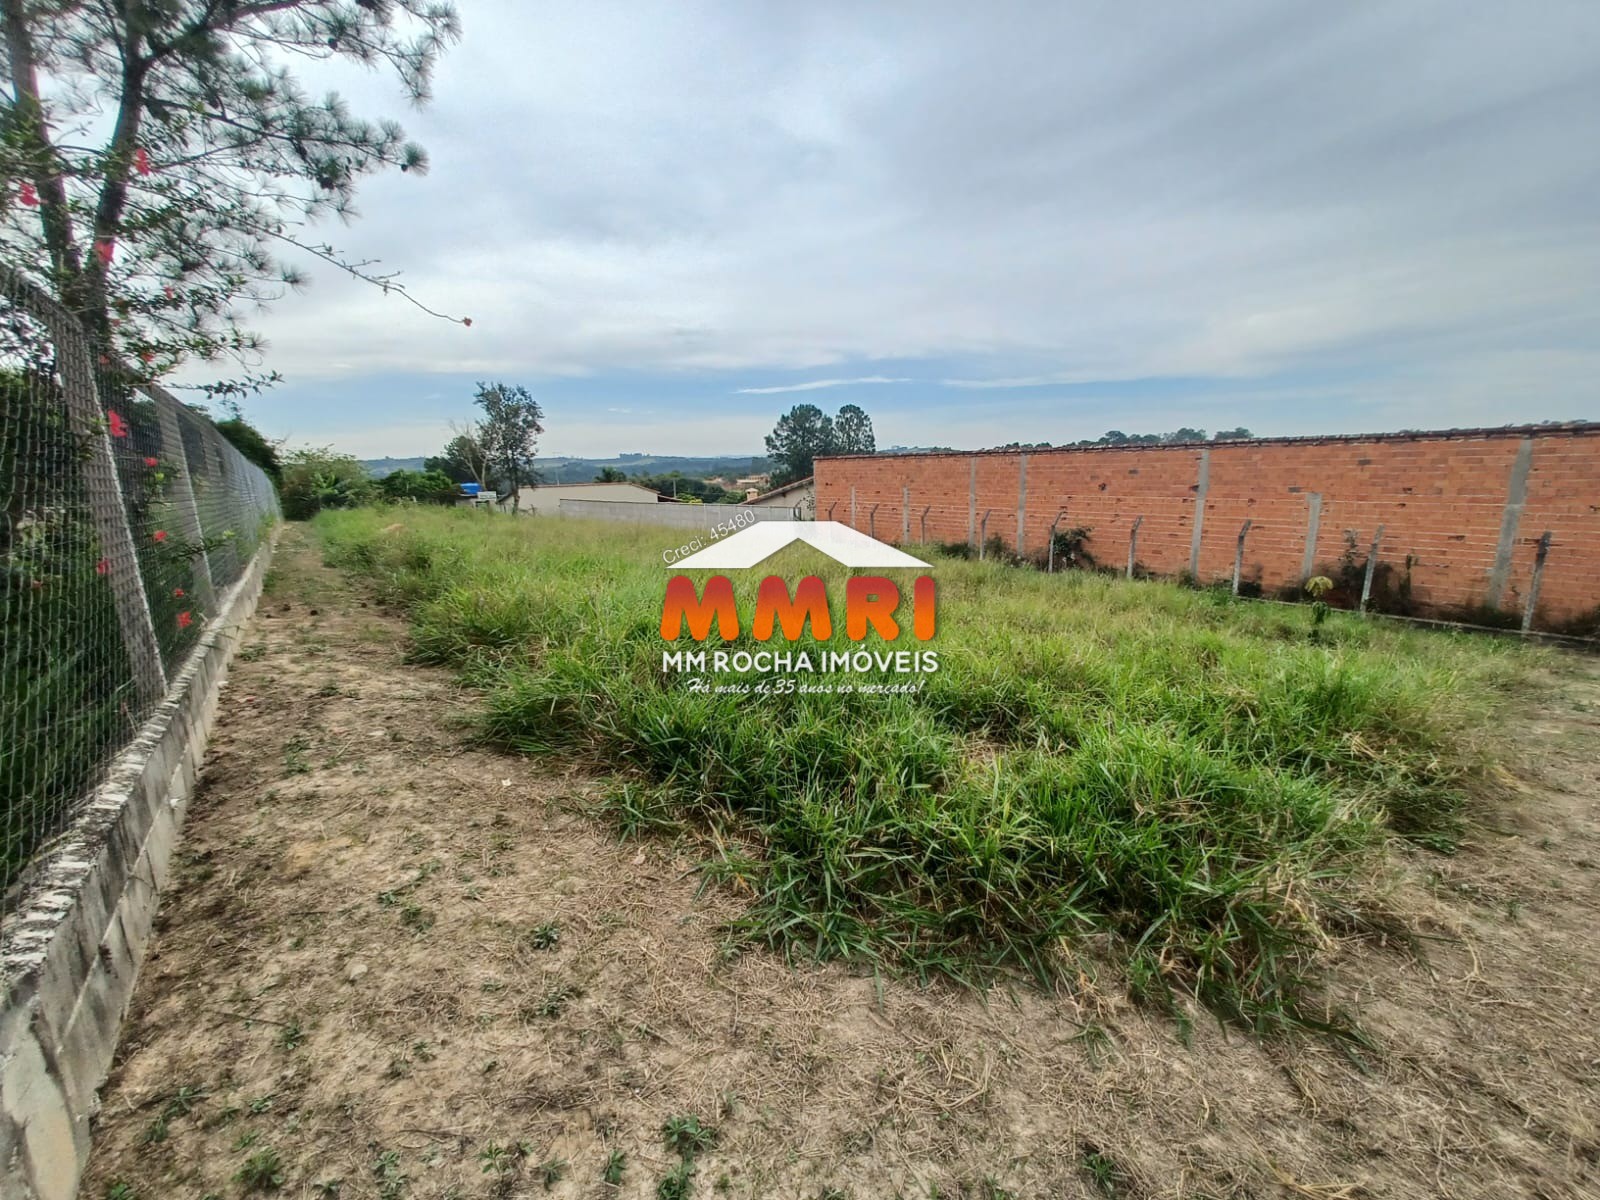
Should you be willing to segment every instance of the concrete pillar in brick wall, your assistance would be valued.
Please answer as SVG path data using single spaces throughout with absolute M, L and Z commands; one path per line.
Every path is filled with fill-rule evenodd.
M 903 545 L 910 541 L 910 490 L 908 486 L 902 486 L 902 524 L 901 541 Z
M 1209 484 L 1209 447 L 1200 452 L 1192 533 L 1189 573 L 1198 583 L 1200 558 L 1205 508 Z
M 1485 600 L 1492 609 L 1501 606 L 1510 572 L 1513 551 L 1523 508 L 1526 501 L 1528 478 L 1531 466 L 1533 439 L 1525 436 L 1521 441 L 1512 467 L 1496 550 Z
M 1306 493 L 1308 509 L 1306 537 L 1300 576 L 1300 581 L 1302 585 L 1311 577 L 1315 568 L 1316 549 L 1320 528 L 1323 496 L 1318 492 Z
M 853 529 L 857 524 L 857 499 L 856 486 L 852 484 L 850 496 L 850 524 Z
M 970 459 L 969 486 L 968 545 L 976 549 L 977 541 L 977 481 L 978 459 L 974 457 Z
M 1019 456 L 1019 487 L 1017 511 L 1016 552 L 1019 556 L 1023 554 L 1027 500 L 1027 471 L 1028 455 L 1022 452 Z

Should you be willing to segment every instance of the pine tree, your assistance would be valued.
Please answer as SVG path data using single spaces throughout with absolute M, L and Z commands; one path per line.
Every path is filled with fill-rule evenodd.
M 773 431 L 765 440 L 768 456 L 774 467 L 773 486 L 781 486 L 812 474 L 814 458 L 832 453 L 835 440 L 834 422 L 817 405 L 799 404 L 781 417 Z
M 336 95 L 311 99 L 284 62 L 343 59 L 392 70 L 414 102 L 426 101 L 433 68 L 443 50 L 460 35 L 452 4 L 428 0 L 1 0 L 6 101 L 0 109 L 0 248 L 14 265 L 33 267 L 93 333 L 157 374 L 190 357 L 238 356 L 246 360 L 259 341 L 242 323 L 241 313 L 303 281 L 275 256 L 291 247 L 404 296 L 404 287 L 373 263 L 352 261 L 313 236 L 310 226 L 319 217 L 350 214 L 357 182 L 384 167 L 421 174 L 427 158 L 394 121 L 358 119 Z M 83 145 L 103 114 L 110 118 L 104 142 Z

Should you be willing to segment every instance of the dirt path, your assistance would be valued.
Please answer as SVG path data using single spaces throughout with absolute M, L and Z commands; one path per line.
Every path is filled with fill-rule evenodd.
M 308 530 L 292 526 L 227 690 L 217 733 L 99 1119 L 85 1197 L 238 1197 L 254 1187 L 292 1197 L 671 1196 L 684 1159 L 663 1144 L 662 1123 L 691 1114 L 718 1135 L 693 1161 L 692 1194 L 703 1197 L 1349 1197 L 1572 1198 L 1600 1196 L 1600 818 L 1600 679 L 1591 663 L 1550 684 L 1548 703 L 1530 721 L 1520 807 L 1456 858 L 1417 854 L 1402 885 L 1443 934 L 1426 967 L 1370 946 L 1345 947 L 1337 976 L 1381 1046 L 1357 1064 L 1327 1045 L 1259 1046 L 1197 1018 L 1192 1039 L 1089 980 L 1071 996 L 995 992 L 988 997 L 787 965 L 762 952 L 725 961 L 717 925 L 740 909 L 737 896 L 698 892 L 690 844 L 624 843 L 574 810 L 590 781 L 472 747 L 460 728 L 474 705 L 447 674 L 404 665 L 404 624 L 368 606 L 354 586 L 319 563 Z

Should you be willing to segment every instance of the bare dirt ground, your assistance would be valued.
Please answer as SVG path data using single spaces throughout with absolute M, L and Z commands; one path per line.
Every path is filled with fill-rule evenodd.
M 725 961 L 718 925 L 741 909 L 738 896 L 698 888 L 692 843 L 626 842 L 576 810 L 591 781 L 474 747 L 462 727 L 475 702 L 445 673 L 404 665 L 404 623 L 365 604 L 358 587 L 321 566 L 308 531 L 292 526 L 224 697 L 222 717 L 97 1125 L 85 1196 L 160 1200 L 273 1191 L 292 1197 L 1138 1197 L 1600 1197 L 1600 669 L 1584 660 L 1550 680 L 1545 706 L 1526 717 L 1516 801 L 1453 858 L 1418 852 L 1399 865 L 1400 901 L 1425 915 L 1428 961 L 1360 943 L 1335 948 L 1336 985 L 1378 1043 L 1357 1057 L 1315 1040 L 1262 1045 L 1197 1016 L 1187 1045 L 1171 1020 L 1131 1006 L 1113 980 L 1048 995 L 1024 988 L 979 994 L 802 965 L 756 951 Z M 663 1143 L 662 1124 L 690 1114 L 717 1132 L 679 1190 L 684 1158 Z

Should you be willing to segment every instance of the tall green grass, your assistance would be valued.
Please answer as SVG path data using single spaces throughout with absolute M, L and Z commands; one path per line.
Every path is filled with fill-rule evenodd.
M 1485 772 L 1495 711 L 1540 653 L 1477 636 L 1396 629 L 1341 615 L 1313 630 L 1309 612 L 1155 584 L 938 559 L 940 668 L 916 695 L 702 695 L 662 670 L 659 625 L 672 531 L 431 511 L 395 512 L 326 512 L 316 521 L 329 562 L 369 576 L 384 598 L 412 614 L 415 659 L 460 668 L 483 692 L 483 736 L 530 754 L 586 755 L 616 778 L 607 807 L 625 830 L 709 830 L 707 876 L 755 897 L 735 933 L 794 954 L 875 964 L 976 982 L 1021 970 L 1045 981 L 1112 956 L 1138 995 L 1167 1005 L 1192 995 L 1221 1017 L 1261 1030 L 1339 1024 L 1319 1003 L 1315 970 L 1330 937 L 1394 925 L 1366 881 L 1393 835 L 1448 850 L 1466 800 Z M 844 569 L 806 550 L 790 550 L 768 565 L 791 580 L 811 571 L 826 578 L 842 649 Z M 745 620 L 763 570 L 733 573 Z

